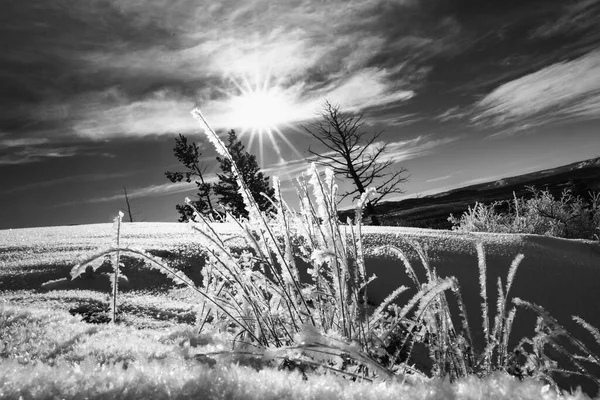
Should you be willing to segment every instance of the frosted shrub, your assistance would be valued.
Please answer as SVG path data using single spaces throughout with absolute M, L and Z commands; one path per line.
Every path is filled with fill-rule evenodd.
M 501 203 L 495 202 L 488 206 L 482 203 L 476 202 L 473 207 L 469 206 L 468 211 L 463 214 L 459 220 L 452 215 L 447 219 L 454 225 L 452 230 L 457 230 L 469 232 L 508 232 L 510 227 L 507 215 L 496 213 L 495 208 Z
M 590 201 L 586 201 L 579 196 L 573 196 L 569 190 L 564 191 L 559 199 L 554 198 L 547 189 L 542 191 L 529 187 L 533 197 L 528 200 L 514 196 L 514 200 L 494 202 L 488 206 L 478 202 L 458 219 L 452 215 L 448 219 L 453 225 L 453 230 L 477 232 L 517 233 L 538 234 L 559 237 L 592 239 L 598 236 L 600 225 L 600 193 L 590 193 Z M 508 209 L 504 212 L 496 211 L 503 207 Z

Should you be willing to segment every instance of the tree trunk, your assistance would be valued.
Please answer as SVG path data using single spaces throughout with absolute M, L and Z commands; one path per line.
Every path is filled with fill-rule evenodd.
M 350 174 L 358 190 L 361 195 L 366 191 L 363 185 L 350 160 L 351 159 L 346 158 L 349 174 Z M 366 209 L 368 214 L 371 218 L 372 225 L 377 226 L 381 225 L 378 216 L 377 218 L 377 213 L 373 204 L 369 201 L 366 205 Z
M 123 187 L 124 191 L 127 208 L 128 213 L 130 221 L 130 222 L 134 222 L 131 210 L 131 208 L 128 196 L 126 189 L 126 187 Z
M 369 214 L 373 226 L 380 226 L 381 224 L 377 215 L 377 213 L 374 206 L 373 206 L 371 202 L 368 202 L 366 208 Z
M 211 213 L 211 219 L 217 221 L 215 220 L 220 219 L 220 215 L 213 207 L 210 197 L 210 190 L 209 190 L 205 197 Z M 203 174 L 198 164 L 194 164 L 194 166 L 203 186 L 205 186 L 206 185 L 203 177 Z

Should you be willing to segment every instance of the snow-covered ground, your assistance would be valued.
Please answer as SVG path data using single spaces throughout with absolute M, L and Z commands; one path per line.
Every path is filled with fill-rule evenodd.
M 469 314 L 474 341 L 481 343 L 482 333 L 476 243 L 483 243 L 487 257 L 487 288 L 491 307 L 495 305 L 497 278 L 501 277 L 505 283 L 508 269 L 514 257 L 521 253 L 526 255 L 517 273 L 511 295 L 542 306 L 571 332 L 583 339 L 589 338 L 571 319 L 571 315 L 577 315 L 600 328 L 600 247 L 596 241 L 570 240 L 531 235 L 472 233 L 397 227 L 363 227 L 363 234 L 367 257 L 367 271 L 379 277 L 369 286 L 368 295 L 373 302 L 379 302 L 400 285 L 410 286 L 403 263 L 394 256 L 375 251 L 380 245 L 393 245 L 405 250 L 417 273 L 424 272 L 416 254 L 409 243 L 415 241 L 426 247 L 431 264 L 441 277 L 452 276 L 458 278 Z M 97 249 L 109 246 L 112 242 L 112 223 L 91 225 L 5 230 L 0 231 L 0 280 L 19 275 L 25 280 L 29 274 L 59 268 L 65 275 L 76 262 Z M 187 224 L 171 223 L 125 223 L 122 227 L 121 244 L 151 250 L 175 250 L 192 251 L 199 248 L 200 238 Z M 517 313 L 511 343 L 525 335 L 532 336 L 536 316 L 524 309 Z M 234 225 L 217 224 L 213 227 L 219 232 L 235 238 L 239 236 Z M 407 301 L 411 294 L 407 293 L 399 302 Z
M 488 289 L 492 305 L 496 290 L 496 282 L 499 275 L 505 281 L 508 269 L 513 258 L 521 252 L 526 256 L 517 273 L 512 294 L 542 306 L 567 326 L 571 326 L 570 315 L 575 314 L 600 327 L 600 247 L 596 241 L 570 240 L 531 235 L 472 233 L 398 227 L 363 227 L 364 241 L 367 252 L 367 268 L 369 274 L 376 274 L 378 278 L 369 287 L 369 297 L 376 303 L 402 284 L 409 285 L 403 264 L 394 256 L 373 252 L 374 248 L 383 245 L 394 245 L 406 251 L 417 273 L 422 270 L 416 254 L 411 248 L 409 241 L 416 241 L 427 248 L 431 264 L 441 276 L 454 276 L 459 279 L 465 301 L 478 308 L 479 300 L 478 268 L 475 243 L 482 242 L 487 255 Z M 99 248 L 108 247 L 113 241 L 112 224 L 89 225 L 0 230 L 0 276 L 18 270 L 25 272 L 54 265 L 64 269 L 65 273 L 79 260 Z M 147 250 L 199 249 L 200 237 L 187 224 L 173 223 L 123 223 L 121 244 L 133 246 Z M 232 224 L 215 224 L 214 229 L 220 233 L 237 237 L 237 226 Z M 470 314 L 474 324 L 479 311 L 475 308 Z
M 512 294 L 543 306 L 558 319 L 568 325 L 570 314 L 576 314 L 600 327 L 600 247 L 597 242 L 582 240 L 570 240 L 532 235 L 473 233 L 398 227 L 369 227 L 362 227 L 366 251 L 368 273 L 378 277 L 369 287 L 369 297 L 376 303 L 401 284 L 409 285 L 402 263 L 394 256 L 375 251 L 378 246 L 393 245 L 403 249 L 410 258 L 417 273 L 424 272 L 409 241 L 415 241 L 426 247 L 431 263 L 441 276 L 453 276 L 458 277 L 466 303 L 478 304 L 479 291 L 476 243 L 483 243 L 487 257 L 488 293 L 495 298 L 497 277 L 505 280 L 510 263 L 517 254 L 522 253 L 526 256 L 518 270 Z M 55 265 L 67 271 L 79 260 L 100 248 L 109 247 L 113 241 L 112 224 L 94 224 L 88 225 L 0 230 L 0 276 L 17 271 L 30 271 Z M 150 250 L 167 250 L 180 249 L 192 251 L 200 248 L 200 237 L 187 224 L 173 223 L 123 223 L 120 244 Z M 234 224 L 215 224 L 213 229 L 222 234 L 238 237 L 237 228 Z

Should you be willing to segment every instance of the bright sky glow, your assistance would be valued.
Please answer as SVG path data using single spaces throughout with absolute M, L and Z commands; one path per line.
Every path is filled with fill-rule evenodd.
M 286 101 L 277 90 L 271 88 L 266 90 L 248 91 L 232 99 L 231 104 L 233 111 L 231 116 L 235 125 L 240 125 L 258 134 L 262 134 L 285 121 L 286 122 L 286 116 L 289 112 L 289 106 Z
M 282 133 L 280 128 L 284 126 L 289 127 L 291 123 L 297 120 L 297 114 L 299 105 L 295 104 L 294 96 L 276 84 L 271 85 L 272 79 L 268 74 L 263 81 L 258 72 L 253 79 L 254 83 L 250 83 L 249 79 L 244 78 L 242 85 L 236 80 L 232 80 L 238 92 L 232 96 L 228 104 L 230 121 L 231 126 L 241 127 L 241 131 L 237 136 L 241 138 L 249 134 L 248 148 L 251 149 L 254 144 L 256 138 L 258 138 L 259 146 L 258 152 L 261 165 L 264 165 L 264 137 L 268 138 L 270 145 L 276 152 L 279 164 L 285 161 L 278 139 L 282 140 L 294 153 L 294 157 L 304 157 L 287 137 Z

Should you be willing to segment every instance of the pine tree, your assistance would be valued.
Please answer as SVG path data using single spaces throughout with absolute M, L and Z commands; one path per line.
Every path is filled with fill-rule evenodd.
M 234 130 L 230 130 L 228 140 L 226 146 L 238 168 L 242 175 L 243 180 L 252 194 L 261 211 L 275 211 L 270 201 L 264 197 L 261 192 L 272 198 L 274 194 L 274 190 L 269 184 L 269 177 L 264 175 L 260 170 L 255 156 L 246 151 L 244 146 L 237 136 Z M 213 186 L 215 194 L 219 196 L 221 204 L 228 208 L 233 215 L 237 217 L 248 217 L 248 213 L 244 206 L 243 199 L 239 191 L 239 186 L 235 177 L 231 169 L 231 162 L 227 159 L 217 156 L 217 160 L 223 173 L 218 175 L 219 182 Z
M 197 211 L 210 219 L 219 219 L 220 217 L 214 208 L 211 199 L 211 193 L 212 185 L 204 180 L 204 175 L 206 168 L 198 161 L 201 154 L 198 147 L 194 141 L 189 145 L 187 139 L 184 135 L 180 134 L 173 149 L 176 158 L 186 167 L 187 171 L 183 172 L 174 172 L 166 171 L 164 175 L 172 182 L 181 182 L 185 176 L 185 181 L 189 183 L 193 180 L 197 187 L 197 199 L 191 201 L 191 203 Z M 185 222 L 189 220 L 195 220 L 194 215 L 194 209 L 190 206 L 186 204 L 177 204 L 176 208 L 180 215 L 179 222 Z

